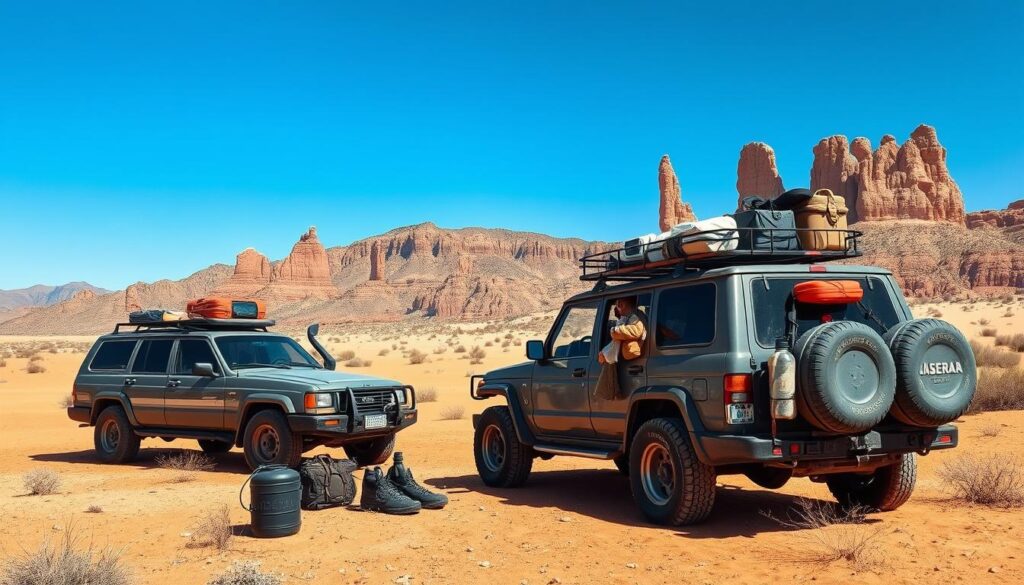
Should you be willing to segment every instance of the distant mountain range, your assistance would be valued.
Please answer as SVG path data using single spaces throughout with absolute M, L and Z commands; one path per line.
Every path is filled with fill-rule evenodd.
M 10 290 L 0 290 L 0 311 L 10 311 L 24 308 L 49 306 L 66 300 L 83 290 L 89 290 L 97 294 L 106 294 L 110 291 L 92 285 L 86 282 L 76 281 L 61 285 L 53 286 L 39 284 L 26 288 Z

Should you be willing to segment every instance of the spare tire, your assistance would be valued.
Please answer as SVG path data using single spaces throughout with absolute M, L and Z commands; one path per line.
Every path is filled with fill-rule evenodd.
M 895 361 L 897 373 L 897 391 L 891 413 L 894 418 L 906 424 L 922 427 L 934 427 L 955 420 L 966 411 L 975 393 L 977 378 L 975 357 L 969 344 L 960 331 L 947 322 L 935 319 L 919 319 L 900 323 L 886 333 L 885 339 Z
M 893 402 L 896 384 L 896 371 L 894 361 L 882 337 L 867 325 L 850 321 L 822 323 L 803 334 L 797 342 L 795 355 L 797 359 L 797 406 L 800 413 L 808 422 L 825 431 L 845 434 L 865 432 L 875 426 L 886 416 Z

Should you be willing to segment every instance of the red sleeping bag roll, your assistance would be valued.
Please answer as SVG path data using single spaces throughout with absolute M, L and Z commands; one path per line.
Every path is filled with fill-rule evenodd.
M 187 311 L 189 315 L 215 319 L 229 319 L 233 318 L 256 319 L 264 319 L 266 315 L 265 302 L 258 300 L 243 300 L 219 297 L 211 297 L 190 301 L 187 305 Z
M 795 285 L 793 291 L 794 297 L 797 302 L 813 304 L 848 304 L 860 302 L 864 294 L 862 287 L 858 281 L 846 280 L 816 280 L 802 282 Z

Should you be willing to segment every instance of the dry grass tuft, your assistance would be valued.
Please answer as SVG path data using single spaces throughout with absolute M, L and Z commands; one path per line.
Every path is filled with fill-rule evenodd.
M 369 367 L 372 365 L 372 361 L 356 357 L 345 362 L 344 366 L 354 368 L 365 367 Z
M 939 475 L 945 482 L 955 498 L 976 504 L 1004 508 L 1024 506 L 1024 473 L 1019 460 L 1015 456 L 995 454 L 985 456 L 968 454 L 946 462 L 939 471 Z
M 999 331 L 995 328 L 984 328 L 981 332 L 981 337 L 996 337 Z
M 486 353 L 483 349 L 478 346 L 474 346 L 472 350 L 469 353 L 470 360 L 470 364 L 481 364 L 483 359 L 486 357 Z
M 351 360 L 357 356 L 353 350 L 346 350 L 339 353 L 337 357 L 338 361 L 342 361 L 342 362 L 346 361 Z
M 96 514 L 105 512 L 102 506 L 95 504 L 89 506 L 86 510 L 87 513 L 91 513 Z
M 1004 351 L 996 347 L 984 345 L 973 340 L 970 343 L 972 349 L 978 366 L 989 367 L 1009 368 L 1017 366 L 1020 361 L 1020 355 L 1015 353 Z
M 985 318 L 981 318 L 983 319 L 979 319 L 978 324 L 984 326 L 989 325 L 991 321 Z
M 998 424 L 994 423 L 989 423 L 979 429 L 981 437 L 992 438 L 996 437 L 1000 435 L 1002 431 L 1002 427 Z
M 426 403 L 427 402 L 436 402 L 438 398 L 438 391 L 436 387 L 427 387 L 423 389 L 416 392 L 417 401 Z
M 260 561 L 240 560 L 232 561 L 231 566 L 223 573 L 215 577 L 208 581 L 208 585 L 280 585 L 282 582 L 279 577 L 271 573 L 262 572 Z
M 155 461 L 159 467 L 180 472 L 170 479 L 171 483 L 182 483 L 195 480 L 197 472 L 213 470 L 217 463 L 209 456 L 197 451 L 183 451 L 170 455 L 161 455 L 156 457 Z
M 808 550 L 812 560 L 826 564 L 841 561 L 847 562 L 856 571 L 874 569 L 883 565 L 885 559 L 881 545 L 877 540 L 882 533 L 882 528 L 872 528 L 864 525 L 867 509 L 859 506 L 844 507 L 834 503 L 813 499 L 799 498 L 784 520 L 765 512 L 761 514 L 789 529 L 802 531 L 799 536 L 809 541 L 812 546 Z
M 465 410 L 463 406 L 459 405 L 450 405 L 442 408 L 440 415 L 442 420 L 459 420 L 463 418 Z
M 981 412 L 1024 409 L 1024 370 L 1017 368 L 1007 368 L 1005 369 L 983 369 L 979 371 L 978 382 L 976 392 L 970 406 L 969 412 Z
M 226 550 L 230 543 L 233 533 L 230 517 L 230 509 L 226 504 L 206 514 L 197 520 L 192 529 L 187 548 L 199 548 L 214 547 L 220 550 Z
M 127 585 L 133 582 L 129 570 L 120 562 L 121 551 L 109 548 L 95 550 L 91 545 L 83 548 L 79 546 L 79 540 L 74 534 L 72 528 L 68 527 L 64 531 L 59 541 L 55 543 L 47 537 L 36 551 L 27 551 L 22 556 L 9 558 L 4 561 L 0 581 L 4 585 L 77 585 L 82 584 Z
M 413 349 L 408 355 L 409 363 L 413 365 L 417 365 L 422 364 L 427 361 L 427 354 L 417 349 Z
M 465 346 L 463 345 L 459 345 L 454 349 L 454 353 L 464 353 L 467 351 Z
M 50 495 L 58 492 L 62 484 L 62 478 L 55 472 L 48 469 L 36 469 L 23 474 L 23 485 L 30 495 Z
M 32 374 L 42 373 L 46 372 L 46 367 L 41 363 L 37 361 L 31 361 L 26 367 L 27 373 Z
M 385 356 L 389 354 L 390 350 L 387 348 L 383 348 L 378 352 L 377 356 Z
M 1019 334 L 1000 336 L 996 336 L 995 344 L 999 346 L 1005 346 L 1014 351 L 1019 352 L 1024 352 L 1024 334 Z

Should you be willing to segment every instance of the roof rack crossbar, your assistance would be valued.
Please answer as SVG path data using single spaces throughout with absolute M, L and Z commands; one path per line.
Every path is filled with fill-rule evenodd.
M 175 321 L 163 321 L 147 323 L 138 323 L 124 322 L 115 324 L 113 334 L 123 333 L 122 328 L 134 327 L 133 333 L 148 331 L 170 330 L 189 331 L 230 330 L 249 330 L 268 331 L 268 327 L 275 325 L 275 321 L 268 319 L 220 319 L 191 318 Z

